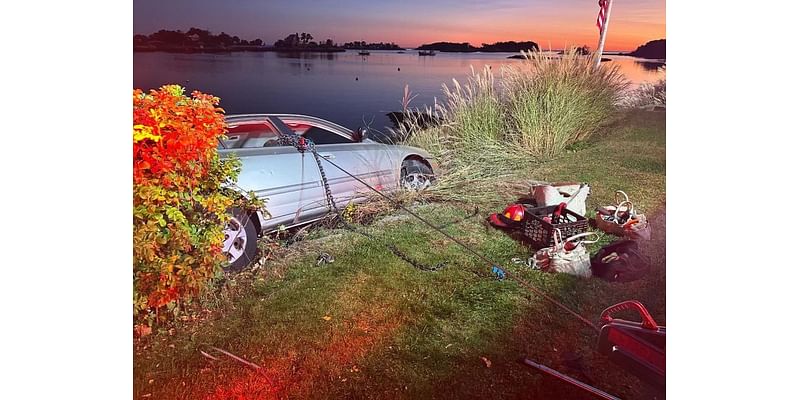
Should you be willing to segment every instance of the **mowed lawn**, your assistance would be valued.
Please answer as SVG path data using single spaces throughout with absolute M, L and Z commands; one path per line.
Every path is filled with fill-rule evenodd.
M 233 278 L 220 295 L 209 296 L 202 303 L 208 309 L 198 319 L 184 322 L 171 332 L 158 332 L 134 342 L 134 398 L 175 399 L 380 398 L 592 398 L 569 385 L 538 373 L 518 362 L 523 355 L 625 399 L 651 399 L 660 393 L 595 352 L 596 332 L 512 281 L 498 281 L 490 273 L 491 267 L 400 210 L 363 228 L 380 238 L 373 241 L 344 229 L 315 231 L 260 268 Z M 666 324 L 665 281 L 665 113 L 636 111 L 629 114 L 610 129 L 559 158 L 539 165 L 520 178 L 551 181 L 582 181 L 591 183 L 590 210 L 612 202 L 615 189 L 625 190 L 653 224 L 653 239 L 644 246 L 653 268 L 643 280 L 621 284 L 529 270 L 510 261 L 515 257 L 526 258 L 531 251 L 504 233 L 487 226 L 483 219 L 523 193 L 508 193 L 504 202 L 480 205 L 480 214 L 444 229 L 503 266 L 594 321 L 603 309 L 622 300 L 637 299 L 646 305 L 658 323 Z M 470 216 L 472 204 L 430 203 L 413 206 L 419 214 L 439 225 Z M 444 263 L 443 269 L 433 272 L 419 270 L 388 252 L 386 242 L 429 266 Z M 211 349 L 213 345 L 261 367 L 255 369 Z M 317 266 L 319 252 L 329 252 L 336 261 Z M 219 359 L 207 358 L 201 350 Z

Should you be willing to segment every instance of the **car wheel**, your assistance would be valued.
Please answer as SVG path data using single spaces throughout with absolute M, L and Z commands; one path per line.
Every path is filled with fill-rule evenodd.
M 431 186 L 433 177 L 433 172 L 431 168 L 420 161 L 416 160 L 406 160 L 402 162 L 401 173 L 401 187 L 406 190 L 413 191 L 421 191 Z
M 245 212 L 237 208 L 233 208 L 229 211 L 228 218 L 223 228 L 224 240 L 222 250 L 223 254 L 228 258 L 228 263 L 224 268 L 226 271 L 237 272 L 248 266 L 255 258 L 257 251 L 257 232 L 253 222 Z

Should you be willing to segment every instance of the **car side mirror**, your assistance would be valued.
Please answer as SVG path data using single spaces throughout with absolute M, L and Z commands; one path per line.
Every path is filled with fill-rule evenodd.
M 368 128 L 362 126 L 362 127 L 357 128 L 353 133 L 353 137 L 356 142 L 361 142 L 368 138 Z

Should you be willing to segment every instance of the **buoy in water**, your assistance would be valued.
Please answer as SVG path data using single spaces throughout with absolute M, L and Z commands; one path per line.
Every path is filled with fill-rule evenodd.
M 400 68 L 398 66 L 397 70 L 400 71 Z
M 356 77 L 355 80 L 358 81 L 358 77 Z

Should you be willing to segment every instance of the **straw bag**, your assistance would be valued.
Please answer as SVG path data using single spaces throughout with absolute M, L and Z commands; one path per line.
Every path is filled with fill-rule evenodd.
M 598 228 L 607 233 L 627 237 L 634 240 L 638 239 L 649 240 L 651 231 L 644 214 L 639 214 L 635 209 L 627 194 L 621 190 L 615 191 L 615 200 L 619 204 L 616 206 L 608 206 L 598 209 L 595 217 L 595 221 Z
M 562 240 L 560 229 L 556 229 L 553 234 L 554 236 L 554 245 L 542 249 L 536 252 L 534 256 L 534 268 L 540 269 L 547 272 L 558 272 L 565 273 L 587 278 L 592 276 L 591 261 L 589 253 L 585 246 L 586 243 L 596 243 L 599 239 L 599 235 L 593 232 L 588 232 L 582 233 L 572 236 L 565 240 Z M 579 239 L 594 236 L 594 240 Z

